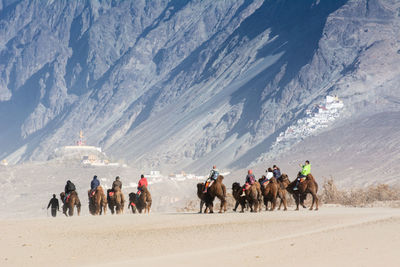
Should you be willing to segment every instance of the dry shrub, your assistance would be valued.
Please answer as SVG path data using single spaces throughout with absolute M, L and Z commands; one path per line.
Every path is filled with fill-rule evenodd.
M 323 203 L 330 204 L 339 204 L 347 206 L 361 207 L 372 206 L 376 206 L 376 202 L 386 202 L 389 204 L 386 206 L 394 206 L 390 203 L 400 200 L 400 191 L 398 188 L 392 187 L 386 184 L 379 184 L 375 186 L 370 186 L 364 189 L 340 190 L 336 187 L 332 178 L 324 182 L 323 186 L 323 190 L 320 198 Z

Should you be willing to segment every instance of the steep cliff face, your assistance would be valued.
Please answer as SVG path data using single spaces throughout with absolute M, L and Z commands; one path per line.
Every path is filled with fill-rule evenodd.
M 124 159 L 140 168 L 179 169 L 201 170 L 215 163 L 224 168 L 245 167 L 256 159 L 263 160 L 279 133 L 304 116 L 306 109 L 330 95 L 338 95 L 346 106 L 342 118 L 356 116 L 361 112 L 376 112 L 399 109 L 400 4 L 389 0 L 337 1 L 173 1 L 3 1 L 0 5 L 0 121 L 2 128 L 0 135 L 1 158 L 8 157 L 11 161 L 44 160 L 55 147 L 72 143 L 80 129 L 84 130 L 88 143 L 101 146 L 111 155 Z

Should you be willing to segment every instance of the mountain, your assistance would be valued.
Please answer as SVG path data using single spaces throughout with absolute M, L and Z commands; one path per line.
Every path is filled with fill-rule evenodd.
M 240 169 L 266 160 L 280 151 L 270 150 L 279 135 L 308 116 L 307 111 L 320 104 L 329 96 L 338 96 L 345 106 L 335 118 L 339 123 L 328 124 L 326 130 L 361 116 L 371 116 L 400 111 L 399 75 L 400 65 L 400 3 L 392 0 L 355 0 L 321 1 L 317 0 L 191 1 L 25 1 L 1 0 L 0 8 L 0 159 L 6 158 L 11 163 L 46 160 L 56 147 L 73 144 L 80 130 L 84 131 L 88 143 L 100 147 L 115 158 L 123 159 L 138 169 L 146 169 L 204 171 L 214 164 L 226 169 Z M 306 137 L 299 136 L 298 142 Z

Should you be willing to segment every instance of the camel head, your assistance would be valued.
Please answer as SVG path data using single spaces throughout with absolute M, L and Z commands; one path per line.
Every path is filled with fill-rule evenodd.
M 241 189 L 240 183 L 236 182 L 235 181 L 232 185 L 232 189 L 234 192 L 240 189 Z
M 204 188 L 205 184 L 203 183 L 198 183 L 197 186 L 197 192 L 198 196 L 202 195 L 203 193 Z

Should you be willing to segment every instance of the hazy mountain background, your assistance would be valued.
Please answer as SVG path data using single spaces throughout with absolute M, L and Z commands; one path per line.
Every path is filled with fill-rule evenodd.
M 186 1 L 24 1 L 0 0 L 0 159 L 6 159 L 11 163 L 46 160 L 56 147 L 74 144 L 80 129 L 84 132 L 88 144 L 99 146 L 115 159 L 122 160 L 139 170 L 181 171 L 204 173 L 215 163 L 220 169 L 239 170 L 255 165 L 260 174 L 267 166 L 277 162 L 294 176 L 298 164 L 311 159 L 315 172 L 321 176 L 340 176 L 343 181 L 351 181 L 351 176 L 386 177 L 388 182 L 395 183 L 399 167 L 400 70 L 400 2 L 393 0 L 350 0 L 326 1 L 322 0 Z M 323 101 L 327 95 L 337 95 L 344 104 L 339 118 L 323 132 L 319 132 L 294 146 L 285 148 L 286 154 L 269 150 L 278 135 L 304 116 L 306 110 Z

